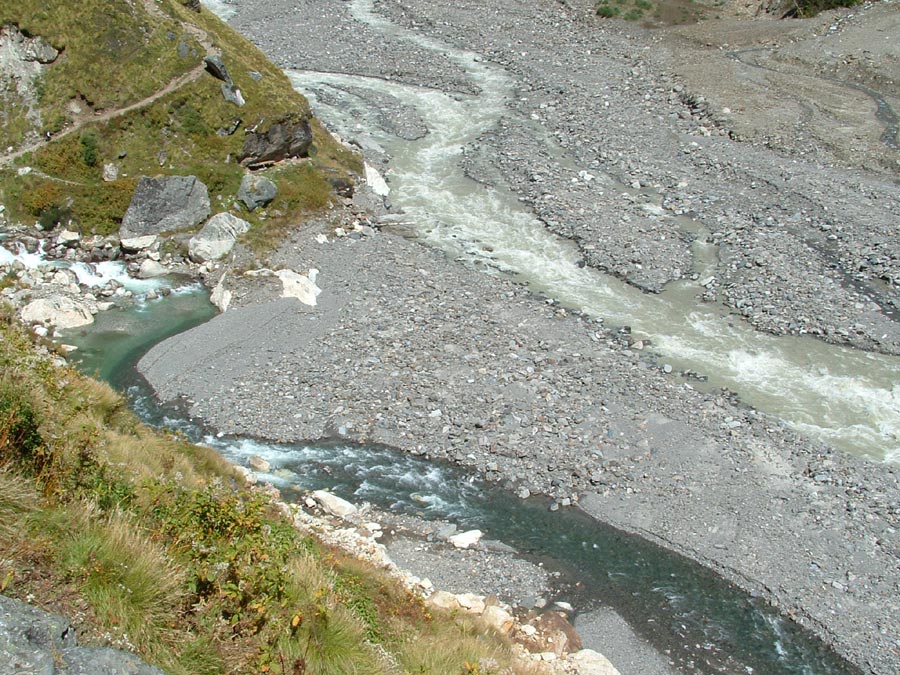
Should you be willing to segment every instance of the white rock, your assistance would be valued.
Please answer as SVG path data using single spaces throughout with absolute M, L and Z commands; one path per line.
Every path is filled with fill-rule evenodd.
M 123 251 L 131 253 L 138 252 L 150 248 L 157 241 L 157 235 L 152 234 L 143 236 L 128 238 L 124 238 L 120 240 L 120 246 Z
M 557 608 L 570 613 L 574 611 L 573 607 L 570 603 L 563 601 L 555 601 L 554 604 Z
M 456 596 L 457 601 L 461 607 L 474 614 L 480 614 L 484 612 L 485 608 L 485 602 L 484 597 L 471 593 L 463 593 Z
M 57 270 L 52 277 L 52 283 L 63 286 L 69 286 L 77 281 L 77 277 L 69 270 Z
M 333 494 L 323 490 L 316 490 L 312 494 L 322 508 L 333 515 L 344 518 L 354 514 L 358 511 L 357 507 L 349 502 Z
M 328 242 L 328 238 L 324 233 L 320 233 L 315 236 L 315 241 L 320 244 L 324 244 Z
M 142 262 L 138 275 L 142 279 L 148 279 L 160 277 L 168 274 L 168 270 L 163 265 L 158 262 L 148 258 Z
M 251 226 L 248 222 L 229 213 L 225 212 L 213 215 L 200 231 L 189 240 L 189 256 L 196 262 L 206 262 L 223 258 L 231 251 L 239 235 L 246 233 Z
M 317 302 L 316 298 L 321 293 L 321 289 L 317 286 L 315 282 L 319 270 L 311 269 L 307 275 L 302 275 L 291 270 L 283 269 L 274 273 L 282 282 L 283 288 L 281 297 L 294 298 L 307 305 L 312 306 L 316 306 Z
M 515 621 L 511 614 L 497 606 L 487 606 L 482 615 L 483 620 L 489 625 L 504 634 L 509 634 L 515 625 Z
M 249 458 L 248 464 L 250 468 L 256 471 L 263 472 L 269 472 L 271 467 L 270 463 L 262 457 L 254 455 Z
M 111 182 L 117 180 L 119 171 L 117 166 L 113 163 L 106 163 L 103 167 L 102 179 L 106 182 Z
M 375 194 L 382 197 L 386 197 L 390 192 L 390 188 L 379 172 L 373 167 L 367 163 L 364 166 L 364 173 L 366 182 Z
M 233 296 L 232 292 L 226 289 L 224 285 L 224 282 L 226 274 L 223 274 L 219 281 L 213 289 L 210 295 L 210 302 L 219 309 L 219 311 L 223 313 L 227 311 Z
M 449 542 L 453 544 L 456 547 L 462 549 L 467 549 L 471 546 L 479 542 L 483 535 L 482 531 L 478 530 L 470 530 L 449 537 Z
M 79 327 L 93 323 L 94 319 L 89 307 L 68 297 L 56 295 L 48 298 L 38 299 L 31 302 L 22 309 L 21 314 L 22 320 L 27 323 L 42 323 L 49 324 L 62 329 Z
M 57 240 L 58 244 L 65 245 L 78 242 L 81 238 L 81 235 L 77 232 L 71 231 L 66 229 L 62 229 L 57 236 Z
M 434 592 L 428 599 L 428 603 L 433 606 L 444 609 L 449 610 L 459 609 L 459 604 L 455 595 L 441 590 Z
M 578 671 L 580 675 L 620 675 L 619 672 L 605 656 L 591 649 L 584 649 L 569 655 L 568 659 L 578 665 Z

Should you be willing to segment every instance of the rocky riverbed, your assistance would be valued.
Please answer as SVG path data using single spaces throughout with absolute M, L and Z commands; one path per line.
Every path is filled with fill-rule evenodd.
M 858 661 L 889 673 L 897 646 L 891 634 L 897 620 L 897 473 L 890 467 L 837 456 L 744 407 L 727 392 L 704 393 L 666 375 L 660 365 L 631 345 L 627 335 L 565 312 L 508 281 L 469 270 L 435 252 L 384 232 L 320 242 L 310 230 L 285 247 L 283 260 L 297 270 L 316 266 L 321 291 L 316 308 L 276 297 L 280 289 L 256 284 L 236 293 L 238 307 L 151 350 L 139 366 L 163 399 L 186 398 L 190 412 L 219 430 L 285 441 L 336 436 L 385 443 L 417 454 L 456 461 L 525 495 L 535 491 L 553 495 L 560 506 L 578 502 L 593 515 L 678 549 L 768 597 Z
M 900 659 L 898 476 L 894 467 L 844 457 L 745 407 L 727 391 L 704 392 L 672 376 L 626 332 L 573 314 L 496 275 L 481 274 L 391 233 L 373 229 L 375 218 L 351 236 L 335 237 L 333 223 L 310 226 L 272 256 L 272 266 L 319 270 L 316 307 L 278 298 L 278 286 L 232 278 L 235 307 L 209 323 L 161 344 L 140 365 L 162 398 L 187 400 L 191 412 L 222 431 L 290 441 L 335 436 L 386 443 L 416 454 L 453 460 L 521 493 L 549 493 L 560 508 L 577 502 L 592 515 L 687 554 L 775 603 L 788 615 L 812 629 L 864 671 L 893 674 Z M 466 151 L 467 171 L 482 182 L 506 184 L 529 203 L 550 229 L 576 241 L 588 263 L 652 292 L 691 272 L 690 233 L 640 207 L 635 194 L 658 194 L 663 211 L 694 218 L 718 249 L 718 260 L 700 302 L 723 302 L 762 330 L 815 334 L 825 339 L 896 354 L 900 340 L 894 313 L 897 303 L 898 199 L 889 156 L 870 167 L 832 150 L 806 154 L 815 142 L 778 144 L 732 127 L 674 66 L 686 43 L 667 34 L 597 21 L 584 3 L 457 3 L 380 2 L 376 8 L 420 32 L 464 47 L 505 68 L 517 82 L 508 116 Z M 356 72 L 466 92 L 471 90 L 453 62 L 424 56 L 416 44 L 377 37 L 351 16 L 348 3 L 314 0 L 299 8 L 280 1 L 242 4 L 233 23 L 285 66 Z M 812 37 L 833 33 L 827 16 L 804 24 Z M 881 21 L 882 4 L 861 9 Z M 302 55 L 295 48 L 297 35 L 305 36 Z

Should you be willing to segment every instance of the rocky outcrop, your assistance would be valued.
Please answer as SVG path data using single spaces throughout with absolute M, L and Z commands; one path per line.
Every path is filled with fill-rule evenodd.
M 210 215 L 210 203 L 206 186 L 194 176 L 163 176 L 154 178 L 146 177 L 141 178 L 126 212 L 120 230 L 120 236 L 125 239 L 172 231 L 192 229 Z
M 221 259 L 231 251 L 239 235 L 247 232 L 250 227 L 249 223 L 227 212 L 223 212 L 212 217 L 196 235 L 189 240 L 189 257 L 196 262 L 204 262 Z
M 135 655 L 109 648 L 81 647 L 77 645 L 76 630 L 67 619 L 43 611 L 25 603 L 0 595 L 0 673 L 33 673 L 43 675 L 68 674 L 115 675 L 126 673 L 133 675 L 164 675 L 163 671 L 144 662 Z
M 41 37 L 37 36 L 24 41 L 24 60 L 31 61 L 46 65 L 53 63 L 59 55 L 59 51 Z
M 14 26 L 4 26 L 0 31 L 0 107 L 6 111 L 15 110 L 22 111 L 29 128 L 20 133 L 15 133 L 10 126 L 0 131 L 0 137 L 8 143 L 17 144 L 29 139 L 37 138 L 42 124 L 38 100 L 39 84 L 47 67 L 57 59 L 59 52 L 39 36 L 27 37 Z
M 220 55 L 210 55 L 204 58 L 205 67 L 208 72 L 218 79 L 228 84 L 234 84 L 228 72 L 224 62 Z
M 245 105 L 245 100 L 240 90 L 235 85 L 231 84 L 223 83 L 221 89 L 223 97 L 226 101 L 239 107 Z
M 303 120 L 295 123 L 282 122 L 274 124 L 266 132 L 251 132 L 247 134 L 239 160 L 242 165 L 252 167 L 273 163 L 289 158 L 306 158 L 313 140 L 308 120 Z
M 262 176 L 257 176 L 252 174 L 248 174 L 243 177 L 238 193 L 238 199 L 244 203 L 249 211 L 253 211 L 257 208 L 264 207 L 273 201 L 277 193 L 277 186 L 270 180 Z

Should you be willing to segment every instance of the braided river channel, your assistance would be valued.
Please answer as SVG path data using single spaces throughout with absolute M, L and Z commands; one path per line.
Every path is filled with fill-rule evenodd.
M 702 373 L 712 386 L 730 388 L 748 405 L 779 418 L 797 431 L 841 450 L 880 461 L 900 462 L 900 358 L 832 345 L 807 336 L 770 336 L 731 316 L 726 308 L 712 304 L 697 305 L 700 281 L 684 280 L 668 284 L 661 294 L 648 294 L 603 272 L 580 265 L 581 257 L 574 244 L 549 232 L 517 197 L 504 189 L 486 186 L 467 177 L 460 165 L 464 147 L 493 127 L 505 112 L 514 83 L 500 67 L 482 61 L 478 55 L 458 50 L 399 27 L 372 13 L 370 0 L 354 0 L 354 17 L 394 38 L 413 41 L 462 67 L 480 93 L 474 97 L 353 75 L 287 71 L 295 85 L 312 100 L 318 116 L 345 138 L 360 136 L 360 126 L 390 157 L 388 174 L 392 206 L 403 212 L 422 240 L 456 258 L 479 261 L 519 279 L 532 290 L 614 326 L 630 326 L 634 334 L 648 339 L 655 353 L 678 370 Z M 385 96 L 415 110 L 429 130 L 423 138 L 411 142 L 391 135 L 378 127 L 379 110 L 372 104 Z M 694 276 L 701 281 L 716 253 L 704 241 L 706 232 L 700 223 L 681 216 L 678 225 L 694 234 Z M 611 177 L 599 173 L 595 178 L 611 190 L 634 192 Z M 641 197 L 652 207 L 661 203 L 661 197 L 643 189 Z
M 478 58 L 390 23 L 374 13 L 369 0 L 353 0 L 353 16 L 394 39 L 411 40 L 462 67 L 480 94 L 469 96 L 346 74 L 288 71 L 291 81 L 310 98 L 320 119 L 347 139 L 363 133 L 389 156 L 390 201 L 415 228 L 417 238 L 455 258 L 484 263 L 491 273 L 512 275 L 538 294 L 649 339 L 655 352 L 677 370 L 700 372 L 712 386 L 734 390 L 744 402 L 833 447 L 878 461 L 900 462 L 900 359 L 826 344 L 806 337 L 776 337 L 757 332 L 719 306 L 697 304 L 698 281 L 670 283 L 661 294 L 647 294 L 599 271 L 579 266 L 580 256 L 573 243 L 551 234 L 511 192 L 471 181 L 459 166 L 464 147 L 497 123 L 514 84 L 503 70 Z M 149 424 L 179 429 L 194 441 L 212 445 L 228 459 L 243 465 L 252 454 L 265 457 L 273 468 L 263 479 L 273 482 L 289 500 L 303 490 L 325 488 L 353 501 L 368 501 L 378 508 L 480 529 L 580 586 L 573 600 L 580 612 L 599 607 L 611 608 L 627 621 L 634 632 L 670 659 L 684 673 L 858 673 L 813 636 L 762 602 L 703 567 L 640 538 L 617 531 L 572 508 L 551 513 L 541 498 L 522 500 L 497 487 L 479 482 L 460 468 L 426 461 L 382 447 L 326 443 L 284 445 L 214 434 L 159 404 L 134 367 L 141 355 L 164 338 L 210 319 L 214 312 L 203 292 L 180 292 L 125 312 L 105 312 L 90 331 L 66 339 L 79 347 L 81 367 L 129 393 L 136 410 Z M 386 97 L 415 110 L 429 130 L 424 137 L 410 142 L 381 129 L 371 101 Z M 694 272 L 699 279 L 714 257 L 700 225 L 685 218 L 679 224 L 696 234 Z M 632 190 L 601 174 L 611 190 Z M 651 204 L 659 198 L 644 189 L 641 196 Z

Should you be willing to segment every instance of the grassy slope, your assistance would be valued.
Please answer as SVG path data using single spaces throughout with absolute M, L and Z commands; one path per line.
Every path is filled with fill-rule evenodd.
M 14 218 L 29 222 L 54 210 L 70 211 L 83 231 L 106 233 L 116 232 L 139 175 L 195 174 L 209 186 L 214 212 L 232 207 L 243 170 L 233 159 L 241 152 L 245 129 L 256 127 L 262 132 L 277 121 L 309 119 L 308 101 L 293 90 L 287 78 L 254 47 L 207 10 L 197 14 L 174 0 L 154 2 L 107 0 L 0 0 L 0 24 L 16 24 L 29 35 L 40 35 L 63 52 L 56 62 L 47 68 L 39 84 L 42 127 L 35 131 L 58 133 L 84 117 L 140 102 L 200 65 L 207 52 L 203 42 L 221 56 L 247 103 L 240 108 L 223 100 L 219 81 L 206 73 L 157 101 L 106 122 L 93 122 L 17 160 L 16 165 L 0 172 L 0 196 Z M 313 120 L 314 142 L 310 160 L 268 171 L 279 186 L 279 198 L 269 207 L 267 217 L 244 214 L 258 230 L 295 225 L 305 213 L 323 208 L 334 198 L 328 178 L 361 171 L 360 159 L 341 147 Z M 103 165 L 110 162 L 117 164 L 120 179 L 109 184 L 102 180 Z M 16 176 L 16 167 L 28 165 L 47 176 Z M 217 131 L 230 128 L 239 121 L 237 133 L 221 136 Z M 7 138 L 2 146 L 15 145 L 23 139 Z M 250 76 L 252 71 L 263 75 L 259 81 Z M 255 240 L 267 241 L 257 230 Z M 12 119 L 16 111 L 3 111 Z
M 317 675 L 363 673 L 525 673 L 501 638 L 481 631 L 467 616 L 432 616 L 421 603 L 384 574 L 297 532 L 277 511 L 265 490 L 245 488 L 236 481 L 229 466 L 211 451 L 150 430 L 139 423 L 114 391 L 42 356 L 22 329 L 6 314 L 0 315 L 0 591 L 70 616 L 77 616 L 82 642 L 127 648 L 172 673 L 304 673 Z

